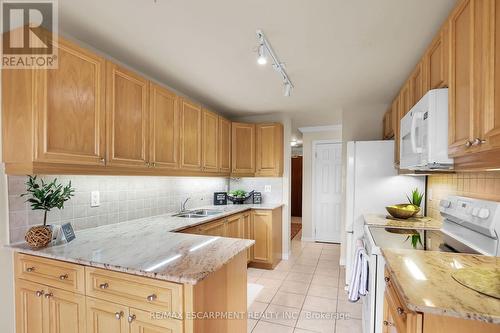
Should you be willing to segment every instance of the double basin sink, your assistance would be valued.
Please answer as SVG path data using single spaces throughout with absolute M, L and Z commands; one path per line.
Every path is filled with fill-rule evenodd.
M 186 211 L 176 214 L 172 215 L 175 217 L 188 218 L 201 218 L 219 214 L 224 212 L 222 210 L 208 209 L 199 209 L 195 210 Z

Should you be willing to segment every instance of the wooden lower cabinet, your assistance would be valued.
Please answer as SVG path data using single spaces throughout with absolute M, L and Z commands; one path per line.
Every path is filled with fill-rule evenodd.
M 242 238 L 254 240 L 254 237 L 253 222 L 251 217 L 251 213 L 249 212 L 244 212 L 242 218 L 243 219 L 244 237 Z M 248 249 L 247 250 L 247 263 L 251 262 L 253 260 L 254 256 L 254 248 L 253 246 Z
M 385 270 L 386 289 L 384 295 L 383 333 L 439 333 L 443 332 L 464 333 L 481 333 L 485 332 L 496 333 L 500 333 L 500 325 L 491 324 L 476 320 L 468 319 L 464 319 L 428 313 L 422 313 L 409 310 L 406 306 L 395 287 L 393 278 L 389 272 Z
M 244 229 L 242 216 L 241 214 L 238 214 L 228 217 L 226 227 L 226 235 L 227 237 L 238 238 L 244 238 Z
M 129 325 L 127 321 L 129 314 L 128 308 L 125 306 L 109 302 L 88 297 L 86 301 L 87 331 L 89 333 L 105 333 L 109 332 L 118 333 L 128 333 L 129 329 Z

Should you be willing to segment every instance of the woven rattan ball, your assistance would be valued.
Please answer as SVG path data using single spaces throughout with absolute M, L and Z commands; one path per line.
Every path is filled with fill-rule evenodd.
M 25 235 L 25 239 L 29 246 L 36 249 L 45 247 L 51 242 L 52 238 L 52 231 L 50 227 L 46 226 L 34 226 L 29 229 Z

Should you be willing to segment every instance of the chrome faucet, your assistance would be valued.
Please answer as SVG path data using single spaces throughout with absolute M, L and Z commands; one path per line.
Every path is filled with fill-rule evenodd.
M 180 211 L 181 213 L 186 211 L 186 206 L 187 202 L 192 198 L 188 197 L 181 203 L 181 211 Z

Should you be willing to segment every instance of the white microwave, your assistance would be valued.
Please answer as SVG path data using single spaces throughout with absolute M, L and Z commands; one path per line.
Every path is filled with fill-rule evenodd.
M 453 168 L 453 159 L 448 157 L 448 89 L 436 89 L 428 92 L 401 120 L 400 151 L 400 168 L 411 170 L 440 170 Z

